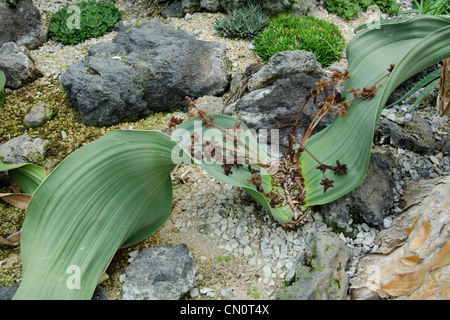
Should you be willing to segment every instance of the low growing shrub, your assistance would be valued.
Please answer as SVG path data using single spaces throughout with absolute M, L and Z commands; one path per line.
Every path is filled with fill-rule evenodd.
M 254 38 L 255 52 L 262 58 L 264 62 L 268 62 L 271 56 L 280 51 L 297 50 L 306 50 L 314 53 L 317 59 L 322 65 L 322 67 L 326 67 L 339 59 L 345 46 L 345 41 L 337 26 L 329 22 L 309 16 L 301 16 L 297 17 L 291 16 L 281 16 L 270 21 L 268 26 L 259 34 Z
M 243 7 L 234 7 L 227 10 L 227 16 L 222 19 L 216 19 L 213 26 L 216 31 L 222 36 L 232 39 L 236 38 L 251 39 L 266 27 L 269 21 L 269 17 L 258 3 L 250 3 Z
M 49 26 L 49 36 L 56 41 L 65 44 L 74 44 L 82 42 L 87 39 L 97 37 L 111 30 L 114 26 L 121 18 L 121 13 L 112 2 L 97 2 L 93 1 L 82 2 L 61 9 L 52 15 Z
M 390 15 L 396 15 L 400 12 L 400 7 L 395 0 L 325 0 L 326 9 L 330 12 L 338 15 L 347 19 L 351 19 L 357 16 L 357 14 L 363 10 L 366 10 L 369 6 L 374 5 L 378 6 L 382 11 Z

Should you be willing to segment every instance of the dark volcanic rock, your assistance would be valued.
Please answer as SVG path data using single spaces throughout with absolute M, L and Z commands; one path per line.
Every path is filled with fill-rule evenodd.
M 92 46 L 87 57 L 83 60 L 71 66 L 61 78 L 62 83 L 73 104 L 80 111 L 83 121 L 88 124 L 105 126 L 128 120 L 135 120 L 152 112 L 173 111 L 181 106 L 186 96 L 195 98 L 207 95 L 215 96 L 223 94 L 229 85 L 229 66 L 223 46 L 216 42 L 199 41 L 187 32 L 154 22 L 148 22 L 137 27 L 121 28 L 112 43 L 103 43 Z
M 4 43 L 13 42 L 20 46 L 24 46 L 31 50 L 36 48 L 46 41 L 47 33 L 44 25 L 42 24 L 41 15 L 37 8 L 34 5 L 32 0 L 21 0 L 17 2 L 16 7 L 9 7 L 4 1 L 0 1 L 0 46 L 4 44 Z

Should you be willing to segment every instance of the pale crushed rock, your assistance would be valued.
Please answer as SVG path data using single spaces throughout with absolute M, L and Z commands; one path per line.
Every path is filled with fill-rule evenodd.
M 239 188 L 221 183 L 196 166 L 182 165 L 174 175 L 184 177 L 184 182 L 174 188 L 174 200 L 172 213 L 170 218 L 158 233 L 159 240 L 174 246 L 181 242 L 186 243 L 196 259 L 199 276 L 196 286 L 199 290 L 192 291 L 191 299 L 256 299 L 254 293 L 258 294 L 259 299 L 275 299 L 278 292 L 285 287 L 285 277 L 291 270 L 300 254 L 306 247 L 304 242 L 308 234 L 318 232 L 333 232 L 327 227 L 321 214 L 315 213 L 302 228 L 295 231 L 284 230 L 261 206 L 256 204 Z M 360 255 L 368 254 L 374 247 L 375 230 L 364 224 L 358 227 L 358 236 L 356 241 L 341 234 L 339 236 L 353 252 L 355 257 L 350 261 L 348 275 L 353 276 Z
M 216 19 L 221 19 L 226 16 L 221 13 L 193 13 L 189 19 L 181 18 L 167 18 L 168 23 L 176 29 L 182 29 L 196 36 L 198 40 L 219 42 L 225 46 L 226 54 L 232 65 L 232 75 L 234 75 L 238 69 L 244 70 L 252 64 L 261 62 L 261 60 L 252 49 L 251 51 L 252 45 L 251 41 L 239 39 L 228 39 L 221 36 L 214 30 L 213 26 Z

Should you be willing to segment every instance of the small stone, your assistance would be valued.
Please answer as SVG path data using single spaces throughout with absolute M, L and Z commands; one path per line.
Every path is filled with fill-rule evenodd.
M 227 297 L 231 295 L 233 291 L 233 289 L 231 288 L 225 288 L 227 289 L 223 289 L 220 291 L 220 295 L 224 297 Z
M 54 114 L 51 106 L 48 104 L 42 101 L 38 101 L 31 109 L 24 119 L 24 124 L 28 127 L 33 128 L 38 127 L 44 123 L 47 120 L 51 119 L 51 118 Z
M 405 115 L 404 118 L 405 122 L 410 122 L 412 119 L 412 115 L 413 114 L 409 113 Z
M 387 120 L 388 119 L 394 122 L 396 121 L 396 117 L 395 114 L 391 113 L 390 112 L 387 116 Z
M 248 257 L 248 256 L 252 256 L 253 254 L 253 250 L 247 245 L 244 249 L 244 255 Z
M 323 222 L 324 220 L 324 219 L 320 212 L 314 212 L 312 216 L 313 216 L 314 221 L 318 221 Z
M 262 270 L 264 275 L 264 278 L 271 278 L 272 276 L 272 269 L 271 265 L 267 265 L 265 266 L 264 266 Z
M 262 256 L 267 257 L 271 256 L 273 253 L 272 249 L 268 248 L 266 250 L 265 248 L 262 252 Z
M 372 245 L 373 245 L 373 239 L 369 238 L 365 238 L 362 243 L 363 245 L 368 247 Z
M 392 216 L 389 216 L 383 219 L 383 224 L 384 228 L 389 228 L 392 224 L 393 220 Z
M 285 266 L 286 268 L 290 270 L 290 268 L 291 270 L 294 264 L 292 261 L 290 261 L 286 263 Z
M 369 226 L 365 223 L 363 223 L 362 222 L 361 227 L 365 232 L 368 232 L 370 230 Z
M 134 258 L 138 255 L 139 251 L 140 250 L 135 250 L 128 253 L 128 254 L 130 258 Z
M 286 261 L 282 260 L 278 260 L 280 261 L 277 261 L 276 267 L 277 269 L 281 269 L 286 263 Z
M 353 250 L 353 254 L 356 256 L 360 255 L 362 251 L 361 247 L 354 247 Z
M 214 290 L 208 287 L 203 287 L 205 288 L 200 288 L 199 290 L 201 294 L 205 295 L 210 292 L 213 292 Z
M 247 245 L 249 244 L 249 240 L 248 236 L 245 236 L 239 239 L 239 243 L 242 245 Z
M 435 156 L 431 155 L 430 157 L 429 155 L 429 159 L 431 160 L 431 162 L 437 165 L 439 165 L 439 159 Z

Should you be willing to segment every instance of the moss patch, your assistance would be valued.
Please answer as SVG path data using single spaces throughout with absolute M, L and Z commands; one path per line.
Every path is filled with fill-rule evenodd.
M 0 108 L 0 116 L 2 120 L 2 125 L 0 128 L 0 143 L 3 143 L 15 137 L 26 134 L 32 137 L 38 137 L 42 139 L 48 139 L 50 142 L 50 147 L 47 153 L 47 170 L 51 171 L 59 162 L 79 148 L 113 130 L 120 129 L 152 130 L 161 125 L 167 124 L 169 120 L 170 116 L 163 113 L 154 113 L 136 122 L 127 122 L 109 127 L 101 127 L 87 126 L 80 121 L 79 115 L 75 108 L 71 106 L 70 101 L 66 95 L 59 81 L 42 78 L 30 84 L 17 90 L 12 91 L 7 95 L 5 107 Z M 26 115 L 34 104 L 39 101 L 43 101 L 51 105 L 55 113 L 52 119 L 46 122 L 42 126 L 35 128 L 28 128 L 24 125 L 23 120 Z

